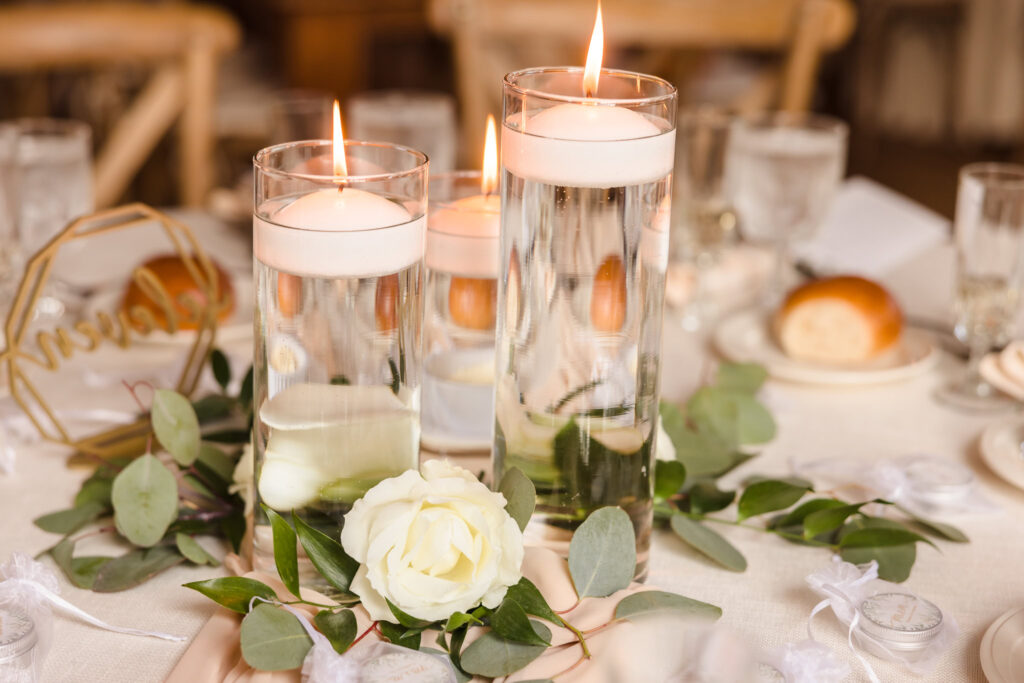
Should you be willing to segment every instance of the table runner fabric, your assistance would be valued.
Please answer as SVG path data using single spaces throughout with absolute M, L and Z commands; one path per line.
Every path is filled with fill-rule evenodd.
M 539 658 L 512 676 L 498 679 L 499 683 L 548 678 L 567 670 L 558 680 L 568 683 L 616 683 L 627 680 L 678 680 L 689 664 L 687 648 L 682 647 L 688 633 L 696 634 L 700 626 L 670 613 L 647 615 L 635 623 L 619 622 L 586 638 L 593 657 L 572 668 L 583 654 L 579 645 L 549 649 Z M 239 638 L 242 615 L 219 608 L 201 630 L 167 679 L 168 683 L 298 683 L 301 679 L 299 671 L 267 672 L 253 670 L 242 659 Z M 617 603 L 626 596 L 653 588 L 636 583 L 606 598 L 590 598 L 578 604 L 565 561 L 549 550 L 528 547 L 522 573 L 535 584 L 555 611 L 564 612 L 563 617 L 581 631 L 596 629 L 612 620 Z M 575 637 L 568 629 L 546 622 L 552 633 L 552 647 L 575 643 Z M 269 584 L 280 596 L 288 593 L 276 577 L 260 572 L 250 572 L 244 575 Z M 363 606 L 356 606 L 357 633 L 363 633 L 372 623 Z M 436 631 L 426 631 L 421 638 L 421 647 L 435 647 Z M 365 648 L 381 640 L 374 631 L 352 648 Z M 304 599 L 324 604 L 330 599 L 312 591 L 303 590 Z M 465 640 L 467 648 L 483 631 L 473 628 Z M 297 605 L 310 618 L 317 608 Z
M 756 458 L 731 476 L 736 480 L 749 474 L 786 475 L 791 459 L 850 458 L 869 460 L 925 451 L 969 465 L 987 492 L 1005 510 L 1001 515 L 954 520 L 971 538 L 970 545 L 939 543 L 941 553 L 923 546 L 907 587 L 953 613 L 964 632 L 932 674 L 920 679 L 890 664 L 871 659 L 882 680 L 898 683 L 924 681 L 983 682 L 978 650 L 983 632 L 1001 613 L 1024 604 L 1024 541 L 1020 535 L 1024 493 L 997 479 L 977 457 L 977 436 L 992 419 L 953 412 L 937 404 L 932 393 L 963 368 L 947 356 L 933 373 L 904 383 L 851 389 L 813 387 L 769 381 L 764 394 L 779 423 L 779 437 Z M 804 577 L 829 561 L 827 551 L 798 547 L 758 532 L 727 528 L 722 532 L 742 550 L 751 565 L 743 575 L 722 570 L 695 553 L 667 531 L 654 533 L 648 584 L 719 605 L 725 610 L 721 623 L 752 644 L 767 650 L 806 638 L 806 620 L 816 599 L 805 586 Z M 54 645 L 45 665 L 43 683 L 165 680 L 188 645 L 111 634 L 61 617 L 55 622 Z M 87 471 L 65 469 L 65 452 L 53 446 L 37 444 L 19 449 L 14 475 L 0 475 L 0 559 L 17 550 L 32 554 L 52 545 L 59 539 L 32 526 L 32 518 L 69 506 Z M 157 629 L 194 638 L 218 607 L 180 584 L 224 574 L 224 570 L 182 565 L 124 593 L 100 594 L 74 588 L 62 580 L 62 596 L 99 618 L 130 627 Z M 942 244 L 885 275 L 885 280 L 909 312 L 945 314 L 951 289 L 951 248 Z M 684 333 L 671 314 L 665 321 L 663 395 L 670 400 L 685 399 L 714 362 L 705 339 Z M 820 618 L 814 632 L 851 664 L 850 681 L 866 681 L 845 649 L 845 636 L 837 623 Z M 69 391 L 57 374 L 48 383 L 63 392 L 62 400 L 82 402 L 84 394 Z M 103 390 L 130 411 L 132 402 L 120 386 Z M 118 548 L 83 545 L 79 552 L 119 552 Z M 244 346 L 235 359 L 247 365 Z M 240 249 L 248 249 L 244 240 L 236 239 Z

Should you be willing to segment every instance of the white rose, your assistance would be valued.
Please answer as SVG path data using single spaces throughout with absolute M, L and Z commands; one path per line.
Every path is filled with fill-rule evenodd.
M 523 538 L 517 523 L 506 513 L 504 497 L 483 485 L 467 470 L 439 461 L 428 461 L 422 465 L 423 476 L 414 469 L 379 483 L 367 492 L 345 517 L 341 541 L 346 552 L 361 564 L 349 588 L 359 596 L 372 619 L 398 623 L 384 599 L 412 617 L 433 621 L 442 620 L 459 611 L 469 611 L 481 603 L 490 609 L 500 604 L 508 587 L 520 581 L 523 556 Z

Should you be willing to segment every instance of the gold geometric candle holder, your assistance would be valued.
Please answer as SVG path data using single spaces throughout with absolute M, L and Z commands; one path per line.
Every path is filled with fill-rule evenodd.
M 69 446 L 79 454 L 108 458 L 142 453 L 151 430 L 148 417 L 83 438 L 73 438 L 40 389 L 32 382 L 26 370 L 32 367 L 58 372 L 63 361 L 77 354 L 91 352 L 102 346 L 115 345 L 126 351 L 131 347 L 133 338 L 158 332 L 175 333 L 184 322 L 196 327 L 196 336 L 189 348 L 187 360 L 174 388 L 186 396 L 192 395 L 215 342 L 218 314 L 231 304 L 226 288 L 219 281 L 218 271 L 186 225 L 144 204 L 137 203 L 102 211 L 74 220 L 29 260 L 5 325 L 6 348 L 0 353 L 0 367 L 5 367 L 11 395 L 45 440 Z M 159 225 L 169 241 L 169 246 L 181 259 L 200 296 L 185 292 L 173 297 L 156 273 L 145 267 L 137 267 L 131 276 L 154 306 L 165 315 L 159 323 L 149 308 L 135 305 L 130 310 L 100 311 L 70 327 L 60 326 L 51 331 L 39 331 L 30 335 L 29 329 L 37 303 L 49 279 L 57 254 L 68 244 L 105 234 L 152 226 Z M 72 462 L 82 462 L 86 459 L 73 457 Z

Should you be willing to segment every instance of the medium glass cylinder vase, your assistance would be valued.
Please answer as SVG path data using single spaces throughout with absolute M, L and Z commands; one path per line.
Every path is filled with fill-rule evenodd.
M 422 310 L 422 263 L 426 241 L 427 159 L 419 152 L 388 144 L 345 142 L 347 176 L 335 175 L 330 141 L 301 141 L 266 148 L 255 156 L 254 257 L 256 296 L 254 395 L 255 481 L 258 501 L 284 515 L 293 514 L 337 540 L 345 513 L 373 484 L 418 465 Z M 273 542 L 266 516 L 257 507 L 254 534 L 257 567 L 273 567 Z
M 659 78 L 604 69 L 593 97 L 583 96 L 583 69 L 546 68 L 514 72 L 505 77 L 501 154 L 503 174 L 497 335 L 496 420 L 493 457 L 496 482 L 512 466 L 528 475 L 537 488 L 537 509 L 526 535 L 566 554 L 572 533 L 591 512 L 603 506 L 619 506 L 629 514 L 637 534 L 637 578 L 645 577 L 652 521 L 654 447 L 658 410 L 660 347 L 669 233 L 676 97 L 675 87 Z
M 490 450 L 493 424 L 494 352 L 498 266 L 498 239 L 500 224 L 500 195 L 486 192 L 480 171 L 460 171 L 431 176 L 426 255 L 425 340 L 422 422 L 422 443 L 425 449 L 442 454 L 487 454 Z

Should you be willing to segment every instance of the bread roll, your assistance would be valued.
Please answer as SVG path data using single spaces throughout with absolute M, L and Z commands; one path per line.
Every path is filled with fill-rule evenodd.
M 204 294 L 178 255 L 164 255 L 147 260 L 142 266 L 153 273 L 160 283 L 171 303 L 177 323 L 177 328 L 181 330 L 196 330 L 198 325 L 194 317 L 181 301 L 181 295 L 188 293 L 201 305 L 205 305 Z M 166 302 L 147 294 L 133 275 L 126 287 L 120 309 L 129 314 L 138 305 L 151 312 L 158 329 L 168 329 L 167 308 Z M 234 313 L 235 299 L 230 277 L 221 266 L 211 259 L 213 265 L 217 272 L 222 304 L 216 318 L 220 324 Z
M 774 316 L 774 329 L 778 342 L 787 355 L 796 359 L 827 363 L 854 363 L 869 360 L 892 348 L 901 337 L 903 317 L 897 302 L 882 286 L 870 280 L 853 276 L 841 276 L 812 281 L 791 291 Z

